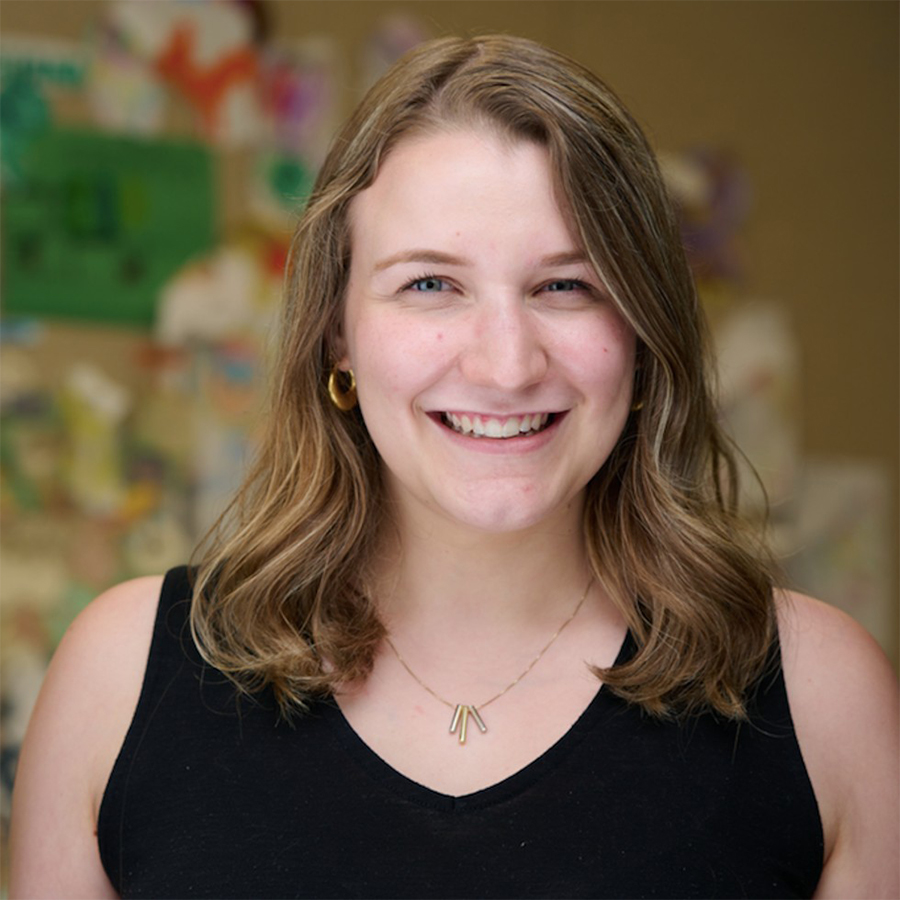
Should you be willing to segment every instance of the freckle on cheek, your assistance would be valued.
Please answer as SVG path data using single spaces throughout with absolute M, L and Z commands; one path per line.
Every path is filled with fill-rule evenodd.
M 436 336 L 436 340 L 440 343 L 443 339 L 443 335 L 442 333 L 438 333 Z

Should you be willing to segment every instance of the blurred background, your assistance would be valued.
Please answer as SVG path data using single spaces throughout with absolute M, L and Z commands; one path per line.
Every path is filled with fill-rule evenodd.
M 388 65 L 421 40 L 448 33 L 510 32 L 537 39 L 581 61 L 611 83 L 648 132 L 680 209 L 685 238 L 720 354 L 721 416 L 761 475 L 770 499 L 772 536 L 793 586 L 841 606 L 865 624 L 897 663 L 898 283 L 900 228 L 898 224 L 898 4 L 860 0 L 845 2 L 375 2 L 276 0 L 4 0 L 0 9 L 0 188 L 2 192 L 2 321 L 0 327 L 0 672 L 2 676 L 2 814 L 4 835 L 18 747 L 49 656 L 69 622 L 94 595 L 116 581 L 183 563 L 233 491 L 255 442 L 287 244 L 294 220 L 335 127 Z M 761 493 L 747 487 L 748 513 L 762 515 Z

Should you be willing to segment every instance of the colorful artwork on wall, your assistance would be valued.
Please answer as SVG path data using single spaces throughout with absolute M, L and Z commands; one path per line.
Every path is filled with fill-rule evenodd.
M 23 161 L 20 181 L 8 187 L 4 196 L 2 246 L 4 312 L 10 314 L 57 317 L 136 326 L 151 326 L 160 287 L 184 262 L 212 247 L 214 236 L 214 202 L 212 162 L 208 150 L 196 144 L 140 140 L 91 132 L 50 128 L 33 137 Z

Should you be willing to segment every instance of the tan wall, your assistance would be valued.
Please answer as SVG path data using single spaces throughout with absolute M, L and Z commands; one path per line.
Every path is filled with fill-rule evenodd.
M 898 362 L 900 235 L 898 231 L 898 31 L 900 6 L 890 2 L 631 2 L 348 2 L 283 2 L 269 5 L 276 31 L 286 37 L 326 31 L 339 37 L 351 71 L 373 26 L 389 11 L 411 12 L 431 25 L 435 34 L 501 30 L 536 38 L 584 62 L 612 84 L 648 130 L 656 146 L 675 150 L 702 142 L 732 148 L 750 174 L 756 202 L 747 231 L 751 293 L 779 301 L 789 308 L 799 335 L 803 359 L 802 402 L 804 452 L 817 455 L 844 455 L 883 463 L 892 473 L 892 521 L 896 521 L 899 385 Z M 103 5 L 98 2 L 4 0 L 0 9 L 2 32 L 81 35 Z M 895 527 L 892 537 L 893 585 L 897 584 Z M 346 90 L 346 107 L 356 99 L 355 90 Z

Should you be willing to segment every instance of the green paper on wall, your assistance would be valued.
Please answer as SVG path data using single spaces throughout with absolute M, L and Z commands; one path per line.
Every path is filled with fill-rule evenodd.
M 66 318 L 145 327 L 152 324 L 158 295 L 165 282 L 188 260 L 211 249 L 214 237 L 213 173 L 209 150 L 197 144 L 140 140 L 83 131 L 48 129 L 36 135 L 24 155 L 21 179 L 4 187 L 2 243 L 3 308 L 7 314 Z

